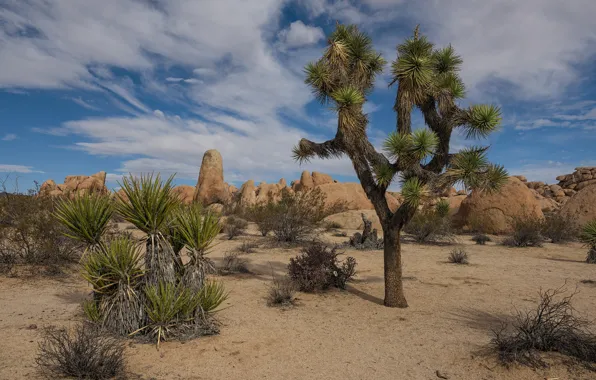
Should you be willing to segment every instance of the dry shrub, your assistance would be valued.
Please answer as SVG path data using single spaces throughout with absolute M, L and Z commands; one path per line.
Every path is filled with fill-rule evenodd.
M 256 252 L 255 249 L 259 247 L 259 244 L 255 242 L 248 241 L 244 241 L 237 249 L 239 253 L 242 253 L 247 254 Z
M 575 293 L 563 297 L 564 289 L 560 288 L 539 292 L 540 300 L 535 310 L 523 312 L 518 311 L 509 324 L 503 324 L 500 329 L 493 331 L 493 337 L 491 344 L 496 351 L 502 363 L 507 364 L 514 362 L 533 367 L 543 367 L 547 365 L 540 356 L 540 352 L 558 352 L 586 363 L 592 364 L 596 363 L 596 337 L 590 330 L 589 322 L 576 316 L 571 301 Z
M 119 340 L 104 333 L 94 325 L 88 324 L 84 325 L 78 325 L 70 332 L 63 328 L 59 329 L 53 328 L 46 329 L 43 334 L 43 339 L 39 345 L 39 353 L 35 361 L 43 374 L 48 378 L 52 379 L 66 377 L 97 380 L 110 379 L 124 375 L 125 369 L 125 363 L 123 355 L 123 347 Z
M 239 257 L 237 253 L 225 253 L 223 259 L 223 264 L 220 273 L 226 275 L 224 274 L 243 273 L 251 273 L 247 265 L 248 261 L 240 257 Z
M 267 297 L 267 306 L 290 306 L 294 305 L 295 297 L 296 287 L 294 283 L 289 277 L 285 276 L 281 278 L 276 278 L 274 275 L 272 284 L 269 289 Z
M 572 217 L 558 213 L 552 213 L 545 216 L 542 227 L 542 233 L 544 237 L 549 239 L 553 243 L 557 243 L 575 240 L 578 236 L 579 230 L 577 223 Z
M 462 248 L 454 248 L 450 253 L 448 257 L 448 261 L 451 263 L 458 264 L 469 264 L 469 260 L 467 252 Z
M 336 247 L 332 248 L 322 243 L 313 243 L 301 250 L 301 254 L 295 258 L 291 258 L 288 266 L 289 276 L 300 291 L 311 292 L 326 290 L 330 287 L 336 287 L 345 290 L 346 282 L 352 279 L 355 274 L 356 261 L 353 257 L 349 257 L 341 263 L 338 258 L 344 252 L 338 252 Z
M 454 239 L 454 234 L 448 214 L 448 208 L 446 212 L 444 202 L 439 202 L 434 208 L 426 209 L 416 213 L 412 219 L 405 226 L 404 231 L 412 236 L 417 243 L 435 243 L 447 241 L 449 242 Z
M 249 223 L 245 220 L 233 215 L 227 217 L 225 223 L 224 228 L 224 232 L 228 238 L 230 240 L 245 233 Z
M 477 234 L 472 237 L 472 241 L 473 241 L 478 245 L 485 245 L 487 241 L 488 242 L 491 241 L 490 237 L 484 234 Z
M 542 234 L 544 222 L 542 218 L 532 215 L 527 212 L 521 212 L 523 213 L 512 218 L 511 225 L 513 231 L 512 235 L 503 240 L 503 245 L 514 247 L 539 247 L 543 246 L 544 238 Z
M 280 200 L 271 200 L 266 203 L 254 206 L 247 211 L 248 218 L 258 224 L 260 232 L 265 236 L 268 232 L 272 231 L 277 241 L 294 243 L 313 235 L 317 229 L 322 225 L 322 221 L 328 216 L 345 210 L 345 204 L 341 202 L 337 202 L 331 205 L 326 205 L 326 195 L 316 188 L 307 192 L 293 192 L 287 189 L 282 189 Z
M 53 199 L 15 193 L 1 193 L 0 198 L 0 264 L 8 273 L 14 265 L 23 264 L 46 267 L 46 271 L 40 271 L 46 274 L 58 274 L 71 264 L 77 262 L 80 254 L 80 245 L 75 241 L 64 236 L 65 228 L 52 216 L 56 205 Z

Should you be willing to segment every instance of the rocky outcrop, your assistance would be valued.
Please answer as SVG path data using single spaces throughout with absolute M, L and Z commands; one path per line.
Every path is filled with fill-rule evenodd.
M 314 186 L 318 186 L 330 183 L 333 183 L 334 181 L 330 175 L 325 174 L 318 172 L 313 172 L 312 174 L 312 178 Z
M 364 225 L 363 223 L 362 214 L 364 214 L 372 223 L 372 227 L 382 232 L 382 227 L 380 223 L 379 219 L 374 210 L 366 209 L 368 210 L 351 210 L 332 215 L 324 219 L 325 222 L 336 223 L 345 229 L 358 230 L 363 229 Z
M 72 175 L 66 177 L 63 184 L 57 184 L 52 180 L 50 179 L 44 182 L 40 187 L 39 196 L 60 196 L 73 197 L 77 195 L 94 194 L 100 194 L 105 195 L 110 193 L 105 185 L 106 173 L 102 171 L 90 176 L 80 175 Z
M 188 185 L 181 185 L 177 186 L 172 189 L 173 193 L 177 195 L 182 203 L 185 204 L 191 204 L 195 198 L 196 188 L 192 186 Z
M 560 211 L 561 214 L 570 217 L 579 225 L 584 225 L 588 222 L 596 219 L 596 185 L 591 185 L 582 188 L 563 205 Z
M 514 177 L 510 177 L 507 182 L 498 192 L 490 194 L 474 191 L 462 201 L 459 209 L 454 218 L 454 222 L 457 226 L 464 227 L 469 227 L 480 220 L 482 227 L 487 233 L 506 233 L 511 232 L 511 218 L 527 214 L 539 218 L 543 218 L 544 216 L 538 201 L 528 187 L 519 179 Z
M 224 204 L 228 202 L 229 198 L 228 188 L 224 182 L 223 169 L 223 162 L 221 154 L 215 149 L 207 150 L 203 157 L 196 189 L 195 200 L 200 202 L 206 206 L 215 203 L 219 203 Z
M 535 190 L 537 193 L 545 198 L 552 199 L 560 205 L 564 204 L 579 191 L 591 185 L 596 184 L 596 167 L 579 167 L 571 174 L 561 175 L 555 178 L 559 183 L 550 185 L 539 181 L 534 181 L 528 182 L 524 181 L 529 188 Z

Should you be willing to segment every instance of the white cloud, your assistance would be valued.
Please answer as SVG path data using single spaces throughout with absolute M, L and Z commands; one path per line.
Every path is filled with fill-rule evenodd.
M 0 140 L 5 141 L 12 141 L 18 138 L 19 137 L 15 134 L 11 133 L 7 134 Z
M 174 77 L 168 77 L 167 76 L 166 81 L 171 82 L 180 82 L 184 80 L 184 78 Z
M 18 165 L 4 164 L 0 164 L 0 172 L 3 173 L 21 173 L 25 174 L 32 173 L 43 173 L 42 171 L 38 171 L 33 169 L 33 167 L 29 166 Z
M 80 98 L 71 98 L 72 101 L 86 109 L 97 111 L 101 109 L 93 105 L 79 97 Z
M 325 35 L 323 31 L 320 27 L 316 27 L 305 25 L 302 21 L 298 20 L 290 24 L 288 28 L 279 32 L 278 37 L 281 42 L 288 48 L 293 48 L 316 44 L 321 40 L 325 38 Z

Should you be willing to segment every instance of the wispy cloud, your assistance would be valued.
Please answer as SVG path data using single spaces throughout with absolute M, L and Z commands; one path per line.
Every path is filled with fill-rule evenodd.
M 100 110 L 100 108 L 93 105 L 79 97 L 77 98 L 71 98 L 72 101 L 81 106 L 84 108 L 91 110 L 98 111 Z
M 33 167 L 29 166 L 18 165 L 4 164 L 0 164 L 0 172 L 5 173 L 20 173 L 24 174 L 31 173 L 43 173 L 42 171 L 34 170 Z
M 19 137 L 15 134 L 11 133 L 7 134 L 0 140 L 5 141 L 12 141 L 17 139 Z

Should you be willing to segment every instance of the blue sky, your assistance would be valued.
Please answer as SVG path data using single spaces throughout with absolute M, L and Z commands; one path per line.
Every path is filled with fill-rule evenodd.
M 282 177 L 295 180 L 303 169 L 326 172 L 341 180 L 356 180 L 348 159 L 315 161 L 301 167 L 291 159 L 291 148 L 302 137 L 321 141 L 334 135 L 334 114 L 317 104 L 304 84 L 303 65 L 321 55 L 325 37 L 336 21 L 357 24 L 372 36 L 376 47 L 389 62 L 396 57 L 395 47 L 420 23 L 422 32 L 440 47 L 451 43 L 464 59 L 462 74 L 469 96 L 463 104 L 491 102 L 503 107 L 503 128 L 484 142 L 454 138 L 453 150 L 470 144 L 489 143 L 491 160 L 506 166 L 511 173 L 553 183 L 557 175 L 571 172 L 575 166 L 596 165 L 596 26 L 593 21 L 596 7 L 594 0 L 483 0 L 365 0 L 361 1 L 303 0 L 101 0 L 5 0 L 0 6 L 0 176 L 18 176 L 21 188 L 30 187 L 33 181 L 51 178 L 60 183 L 69 174 L 90 174 L 105 169 L 111 188 L 123 174 L 157 171 L 167 174 L 178 172 L 177 183 L 195 184 L 204 150 L 215 148 L 223 154 L 226 181 L 239 184 L 248 179 L 272 182 Z M 394 102 L 395 88 L 388 88 L 389 70 L 387 66 L 366 106 L 371 119 L 369 135 L 377 146 L 395 126 Z M 421 118 L 415 114 L 415 127 L 424 127 Z

